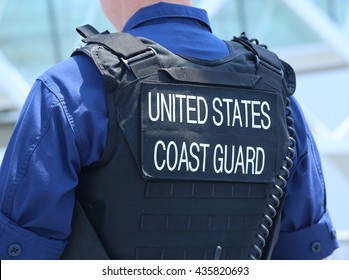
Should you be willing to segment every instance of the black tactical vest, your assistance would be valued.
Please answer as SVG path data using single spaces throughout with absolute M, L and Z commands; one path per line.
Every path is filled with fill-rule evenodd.
M 105 152 L 100 161 L 80 173 L 77 197 L 108 257 L 112 259 L 269 259 L 276 239 L 287 179 L 292 162 L 293 131 L 287 99 L 295 90 L 295 79 L 293 70 L 273 53 L 250 41 L 244 36 L 227 43 L 231 49 L 232 56 L 216 61 L 205 61 L 178 56 L 152 41 L 122 33 L 108 34 L 96 34 L 90 26 L 84 26 L 80 31 L 87 45 L 75 52 L 88 54 L 94 61 L 104 78 L 109 118 L 108 140 Z

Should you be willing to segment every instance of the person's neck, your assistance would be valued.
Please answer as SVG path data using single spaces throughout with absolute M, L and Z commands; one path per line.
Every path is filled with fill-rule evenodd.
M 146 0 L 142 1 L 119 1 L 118 15 L 116 15 L 111 19 L 112 23 L 116 28 L 120 32 L 123 28 L 128 19 L 136 13 L 140 9 L 157 3 L 162 2 L 181 5 L 192 6 L 192 0 L 171 0 L 161 1 L 150 0 Z

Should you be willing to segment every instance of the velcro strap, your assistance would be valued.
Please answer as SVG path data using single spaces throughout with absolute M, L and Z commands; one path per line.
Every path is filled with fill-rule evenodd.
M 86 25 L 81 26 L 77 28 L 76 27 L 76 31 L 84 38 L 90 37 L 95 35 L 100 34 L 100 32 L 92 26 L 88 24 Z
M 106 47 L 114 53 L 121 57 L 126 59 L 137 55 L 146 51 L 147 51 L 147 47 L 141 41 L 135 37 L 129 34 L 125 33 L 113 33 L 111 34 L 98 34 L 94 36 L 90 37 L 84 39 L 84 42 L 88 44 L 94 43 L 102 45 Z

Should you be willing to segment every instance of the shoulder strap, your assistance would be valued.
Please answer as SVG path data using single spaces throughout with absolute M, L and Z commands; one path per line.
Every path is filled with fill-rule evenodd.
M 75 29 L 83 38 L 91 37 L 95 35 L 100 34 L 100 32 L 92 26 L 88 24 L 81 26 Z M 107 34 L 111 33 L 107 30 L 103 32 L 101 33 L 103 34 Z
M 156 71 L 161 67 L 160 63 L 156 55 L 156 51 L 142 43 L 139 39 L 132 35 L 127 33 L 110 33 L 107 31 L 100 33 L 93 27 L 90 25 L 85 25 L 77 28 L 78 33 L 84 37 L 83 41 L 88 45 L 96 44 L 108 49 L 113 53 L 118 56 L 128 69 L 132 71 L 137 78 L 143 77 Z
M 253 53 L 256 60 L 257 74 L 264 74 L 266 78 L 272 74 L 275 78 L 275 74 L 281 78 L 279 79 L 284 79 L 286 83 L 287 92 L 288 96 L 292 96 L 295 91 L 296 82 L 295 75 L 294 71 L 290 65 L 283 61 L 273 52 L 267 49 L 266 45 L 259 44 L 258 40 L 254 39 L 249 40 L 245 33 L 243 33 L 238 37 L 234 37 L 232 41 L 238 42 Z

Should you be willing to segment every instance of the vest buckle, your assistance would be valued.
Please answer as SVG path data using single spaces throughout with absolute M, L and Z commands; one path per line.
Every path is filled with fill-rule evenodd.
M 157 52 L 151 47 L 147 47 L 145 51 L 146 52 L 141 53 L 131 57 L 127 58 L 120 57 L 121 60 L 129 70 L 131 70 L 131 66 L 130 65 L 135 62 L 157 55 Z

